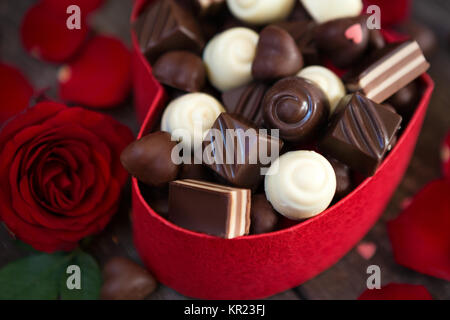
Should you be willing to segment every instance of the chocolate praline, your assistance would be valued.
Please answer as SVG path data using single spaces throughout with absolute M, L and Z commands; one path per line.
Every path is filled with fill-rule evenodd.
M 321 130 L 326 126 L 330 110 L 329 102 L 323 91 L 315 85 L 309 80 L 297 77 L 289 77 L 279 81 L 269 89 L 264 98 L 263 103 L 265 124 L 270 128 L 280 130 L 280 137 L 285 140 L 295 142 L 307 143 L 318 137 Z
M 178 144 L 171 140 L 171 135 L 166 132 L 159 131 L 145 136 L 129 145 L 121 154 L 121 162 L 125 169 L 139 180 L 151 186 L 163 186 L 169 182 L 176 179 L 179 171 L 179 165 L 174 164 L 171 157 L 172 149 Z
M 102 271 L 103 279 L 103 283 L 100 294 L 100 299 L 105 300 L 142 300 L 156 290 L 158 284 L 155 278 L 144 268 L 133 261 L 123 257 L 116 256 L 107 261 Z
M 415 81 L 408 85 L 398 91 L 394 95 L 390 97 L 388 101 L 395 109 L 399 114 L 407 118 L 411 116 L 415 109 L 415 105 L 419 97 L 419 84 Z
M 333 158 L 327 157 L 328 160 L 332 166 L 335 172 L 336 176 L 336 192 L 333 200 L 339 200 L 343 198 L 351 192 L 353 188 L 353 185 L 350 172 L 350 168 L 346 165 L 339 161 Z
M 251 217 L 250 234 L 261 234 L 268 233 L 274 231 L 279 219 L 279 216 L 273 208 L 269 202 L 264 194 L 257 194 L 252 196 L 251 211 Z
M 336 19 L 320 25 L 316 29 L 315 33 L 317 45 L 321 53 L 322 53 L 327 57 L 339 68 L 346 68 L 351 66 L 361 60 L 368 46 L 369 40 L 369 31 L 366 24 L 366 17 L 360 16 L 361 17 Z
M 289 76 L 295 75 L 303 67 L 303 58 L 293 37 L 284 29 L 274 25 L 269 25 L 260 32 L 259 39 L 252 67 L 252 75 L 254 79 L 261 80 L 274 80 Z
M 268 85 L 263 82 L 253 82 L 249 84 L 235 89 L 227 91 L 222 94 L 222 101 L 228 113 L 233 113 L 238 114 L 255 125 L 257 127 L 263 127 L 263 110 L 261 106 L 264 96 L 269 87 Z
M 188 51 L 171 51 L 158 58 L 153 67 L 153 73 L 156 79 L 161 83 L 186 92 L 198 92 L 202 90 L 205 84 L 206 78 L 206 70 L 202 60 L 200 57 Z
M 174 50 L 188 50 L 200 53 L 204 47 L 205 43 L 201 28 L 196 19 L 187 8 L 181 5 L 176 0 L 160 0 L 150 3 L 134 24 L 134 29 L 136 33 L 136 38 L 142 51 L 150 62 L 154 62 L 162 53 Z
M 382 160 L 386 154 L 394 137 L 397 133 L 400 127 L 402 117 L 387 107 L 376 103 L 369 99 L 358 91 L 357 93 L 348 95 L 342 99 L 331 119 L 319 146 L 320 151 L 327 155 L 336 159 L 347 165 L 353 170 L 365 175 L 370 176 L 374 175 Z
M 403 33 L 410 35 L 413 39 L 417 41 L 423 52 L 426 57 L 430 58 L 437 50 L 439 42 L 437 37 L 433 30 L 429 27 L 423 24 L 411 21 L 406 22 L 401 24 L 396 27 L 397 30 Z
M 321 64 L 318 50 L 315 39 L 315 32 L 316 24 L 314 21 L 302 20 L 300 21 L 285 21 L 277 22 L 275 25 L 287 31 L 294 39 L 303 57 L 304 65 L 316 65 Z
M 283 142 L 276 137 L 264 134 L 260 134 L 254 126 L 237 114 L 222 113 L 216 120 L 211 129 L 204 137 L 203 142 L 203 159 L 206 166 L 233 186 L 255 190 L 257 189 L 263 177 L 261 170 L 267 167 L 267 163 L 261 161 L 262 157 L 253 157 L 256 155 L 262 155 L 264 148 L 269 161 L 274 160 L 278 157 L 280 151 L 283 146 Z

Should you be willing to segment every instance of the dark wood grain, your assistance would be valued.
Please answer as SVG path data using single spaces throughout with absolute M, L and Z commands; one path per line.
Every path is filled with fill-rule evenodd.
M 377 247 L 376 253 L 369 261 L 365 260 L 353 249 L 334 266 L 320 275 L 299 287 L 274 296 L 270 299 L 356 299 L 365 288 L 367 276 L 366 269 L 368 265 L 375 264 L 380 266 L 382 274 L 382 283 L 399 282 L 425 285 L 435 299 L 450 299 L 450 283 L 414 272 L 396 264 L 393 258 L 389 240 L 386 233 L 386 222 L 398 215 L 402 202 L 416 193 L 426 183 L 440 176 L 439 148 L 441 140 L 450 126 L 450 91 L 448 87 L 450 83 L 450 52 L 447 46 L 447 38 L 450 31 L 450 0 L 416 0 L 414 7 L 414 15 L 417 20 L 426 23 L 434 29 L 440 40 L 440 49 L 433 59 L 430 73 L 436 83 L 436 89 L 412 160 L 406 175 L 380 220 L 363 240 L 375 243 Z M 27 8 L 35 1 L 30 0 L 0 1 L 0 60 L 17 66 L 28 76 L 37 88 L 49 88 L 49 94 L 57 98 L 56 77 L 58 66 L 41 62 L 28 56 L 22 48 L 19 35 L 20 22 Z M 116 255 L 126 256 L 138 262 L 140 260 L 133 244 L 129 218 L 130 202 L 130 191 L 129 185 L 123 195 L 119 212 L 113 219 L 104 232 L 92 239 L 88 249 L 102 265 L 110 258 Z M 129 16 L 132 4 L 132 0 L 110 0 L 90 21 L 96 31 L 117 35 L 129 44 Z M 27 250 L 18 246 L 5 229 L 0 227 L 0 267 L 27 254 Z M 137 132 L 138 128 L 130 98 L 122 106 L 106 112 Z M 161 286 L 148 299 L 188 299 L 169 288 Z

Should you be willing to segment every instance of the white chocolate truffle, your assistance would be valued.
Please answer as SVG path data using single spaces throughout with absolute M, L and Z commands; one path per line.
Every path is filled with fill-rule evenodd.
M 346 92 L 345 87 L 342 81 L 335 73 L 328 69 L 324 67 L 320 66 L 310 66 L 303 69 L 299 72 L 297 76 L 307 79 L 311 81 L 321 88 L 327 97 L 330 103 L 330 116 L 335 110 L 335 109 L 342 98 L 345 96 Z
M 183 143 L 185 148 L 193 148 L 195 143 L 196 146 L 201 145 L 203 138 L 206 133 L 212 126 L 219 115 L 225 110 L 221 103 L 211 96 L 204 93 L 191 93 L 182 96 L 172 101 L 166 108 L 163 114 L 161 122 L 161 130 L 169 132 L 174 140 L 178 140 Z
M 333 168 L 327 159 L 315 152 L 311 151 L 293 151 L 283 155 L 272 164 L 265 178 L 265 191 L 267 199 L 278 212 L 290 219 L 295 220 L 299 220 L 312 217 L 324 211 L 330 204 L 334 196 L 336 189 L 336 176 Z
M 260 36 L 253 30 L 246 28 L 239 27 L 227 30 L 217 35 L 209 41 L 204 51 L 203 58 L 206 66 L 208 77 L 213 86 L 223 92 L 246 84 L 252 81 L 251 70 L 256 51 L 257 44 Z
M 285 19 L 291 12 L 297 0 L 227 0 L 228 7 L 234 16 L 239 19 L 250 24 L 258 24 L 256 25 L 266 24 Z
M 324 23 L 328 21 L 341 18 L 354 17 L 360 15 L 363 8 L 362 0 L 300 0 L 303 5 L 308 12 L 313 18 L 316 22 L 320 23 Z

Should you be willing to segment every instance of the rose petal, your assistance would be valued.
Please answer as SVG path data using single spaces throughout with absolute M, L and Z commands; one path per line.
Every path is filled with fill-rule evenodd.
M 395 259 L 399 264 L 425 274 L 444 279 L 450 281 L 450 194 L 450 181 L 444 180 L 436 180 L 425 186 L 412 200 L 409 206 L 401 213 L 399 217 L 393 220 L 388 223 L 388 232 L 392 245 Z
M 0 124 L 26 108 L 33 94 L 34 90 L 32 86 L 22 73 L 20 71 L 13 67 L 0 62 L 0 105 L 1 103 L 0 112 Z
M 34 57 L 48 61 L 55 62 L 63 62 L 74 56 L 83 44 L 88 34 L 89 30 L 85 17 L 85 15 L 81 14 L 81 29 L 69 29 L 66 24 L 69 16 L 66 12 L 66 7 L 56 6 L 52 5 L 49 1 L 41 1 L 31 7 L 25 15 L 21 28 L 21 36 L 24 47 Z
M 120 154 L 126 146 L 134 140 L 134 136 L 128 128 L 113 120 L 111 117 L 92 112 L 87 117 L 85 111 L 81 108 L 70 108 L 65 112 L 60 114 L 47 124 L 53 126 L 65 121 L 74 122 L 83 127 L 89 130 L 94 131 L 99 138 L 107 143 L 110 148 L 111 156 L 111 161 L 112 171 L 116 173 L 119 183 L 124 184 L 129 175 L 120 163 Z
M 407 284 L 391 283 L 379 289 L 368 289 L 362 293 L 358 300 L 433 300 L 432 296 L 424 286 Z
M 6 126 L 2 128 L 0 136 L 0 148 L 1 148 L 19 132 L 25 128 L 32 126 L 37 125 L 50 118 L 65 108 L 65 106 L 61 104 L 53 102 L 44 102 L 39 104 L 34 107 L 27 109 L 27 111 L 16 116 L 12 121 L 8 122 Z
M 63 100 L 81 104 L 89 107 L 104 108 L 115 106 L 124 100 L 128 94 L 131 87 L 131 58 L 130 51 L 118 40 L 112 37 L 98 36 L 90 40 L 86 47 L 77 59 L 61 69 L 59 74 L 60 90 L 60 95 Z

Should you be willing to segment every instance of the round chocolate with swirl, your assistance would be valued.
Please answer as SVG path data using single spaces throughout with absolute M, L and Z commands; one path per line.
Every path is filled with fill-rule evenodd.
M 329 102 L 323 91 L 309 80 L 297 77 L 288 77 L 277 82 L 274 86 L 269 89 L 264 98 L 263 103 L 265 124 L 272 129 L 279 129 L 281 138 L 288 141 L 305 143 L 310 142 L 317 137 L 320 131 L 326 126 L 330 110 Z
M 300 220 L 312 217 L 325 210 L 331 202 L 335 194 L 336 188 L 336 175 L 332 166 L 326 158 L 316 152 L 301 150 L 286 153 L 278 158 L 271 166 L 265 177 L 265 192 L 267 199 L 279 213 L 292 220 Z

